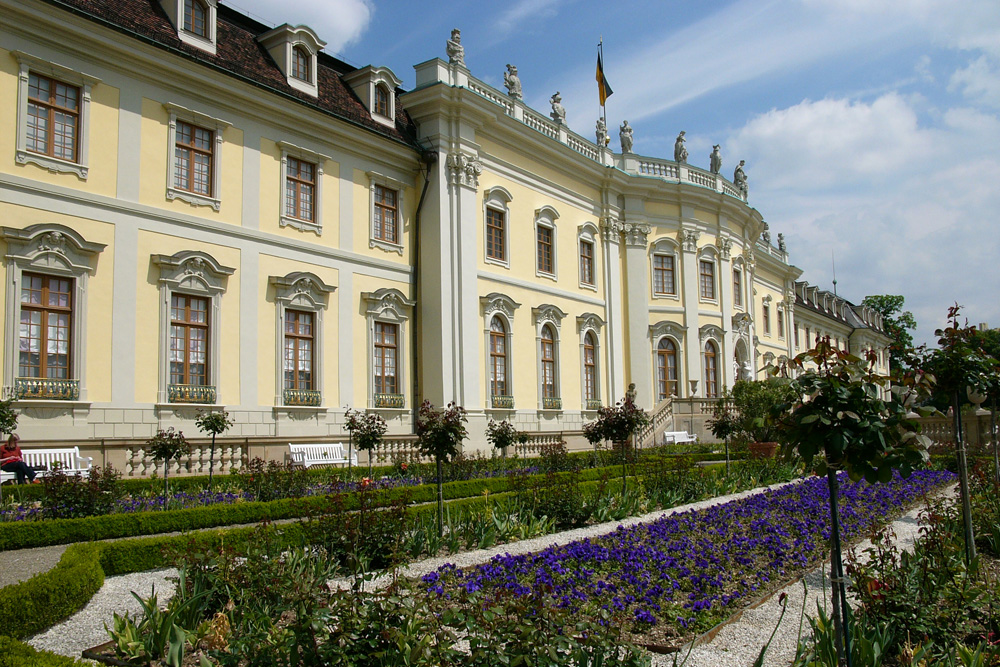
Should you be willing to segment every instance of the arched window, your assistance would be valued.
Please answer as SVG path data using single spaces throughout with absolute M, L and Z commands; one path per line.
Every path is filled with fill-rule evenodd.
M 598 398 L 597 387 L 596 359 L 595 351 L 596 349 L 593 333 L 589 332 L 585 335 L 583 348 L 584 384 L 585 399 L 589 401 L 594 400 Z
M 491 321 L 490 328 L 490 390 L 492 396 L 508 396 L 509 389 L 507 379 L 507 359 L 506 330 L 502 321 L 498 316 L 494 316 Z
M 297 46 L 292 48 L 292 61 L 291 74 L 294 78 L 311 83 L 310 61 L 310 57 L 302 47 Z
M 705 398 L 718 398 L 718 379 L 717 350 L 714 342 L 710 340 L 706 342 L 704 351 L 705 363 Z
M 185 0 L 184 11 L 184 29 L 194 34 L 207 39 L 209 37 L 208 28 L 208 13 L 204 4 L 199 0 Z
M 374 112 L 383 116 L 390 117 L 389 92 L 383 85 L 376 85 L 375 90 L 375 95 Z
M 559 394 L 556 382 L 555 363 L 555 337 L 551 327 L 546 325 L 542 328 L 541 337 L 542 394 L 544 399 L 558 398 Z
M 669 338 L 662 338 L 658 345 L 657 352 L 657 389 L 658 401 L 677 394 L 677 352 L 675 344 Z

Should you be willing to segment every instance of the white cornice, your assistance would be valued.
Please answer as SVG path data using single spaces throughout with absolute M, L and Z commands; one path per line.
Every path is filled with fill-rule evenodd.
M 544 294 L 594 306 L 604 307 L 607 303 L 602 299 L 578 294 L 565 290 L 549 287 L 539 282 L 518 279 L 498 274 L 480 270 L 477 275 L 480 280 L 527 289 L 539 294 Z

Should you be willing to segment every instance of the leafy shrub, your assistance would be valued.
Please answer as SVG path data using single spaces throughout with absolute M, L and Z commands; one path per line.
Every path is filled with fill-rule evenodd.
M 261 457 L 256 457 L 235 473 L 237 486 L 248 496 L 259 503 L 286 498 L 297 498 L 304 495 L 309 485 L 309 479 L 304 470 L 291 464 L 274 461 L 264 461 Z
M 116 503 L 124 494 L 120 486 L 121 473 L 109 465 L 104 467 L 98 466 L 93 467 L 86 476 L 80 475 L 67 475 L 60 466 L 55 466 L 42 480 L 43 494 L 41 500 L 41 504 L 46 516 L 54 518 L 69 518 L 101 515 L 112 511 Z
M 535 489 L 535 512 L 553 519 L 559 528 L 574 528 L 582 526 L 589 520 L 594 508 L 586 502 L 586 498 L 581 492 L 579 480 L 579 473 L 575 471 L 560 475 L 551 472 L 546 475 L 544 479 Z
M 87 664 L 68 657 L 55 654 L 48 651 L 38 651 L 29 645 L 7 636 L 0 635 L 0 667 L 80 667 Z

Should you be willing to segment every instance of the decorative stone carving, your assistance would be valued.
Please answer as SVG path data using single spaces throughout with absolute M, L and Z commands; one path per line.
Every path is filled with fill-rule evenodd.
M 675 140 L 674 153 L 674 160 L 679 163 L 687 163 L 688 153 L 685 144 L 685 131 L 681 131 Z
M 769 229 L 769 225 L 766 221 L 762 223 L 763 226 L 761 234 L 761 238 L 764 243 L 769 246 L 771 245 L 771 235 Z
M 519 100 L 523 100 L 522 87 L 518 74 L 517 67 L 511 64 L 506 64 L 506 71 L 504 74 L 504 84 L 508 91 L 508 95 L 512 98 Z
M 596 142 L 598 146 L 602 148 L 608 145 L 610 141 L 609 135 L 608 135 L 606 123 L 603 118 L 599 118 L 596 123 Z
M 576 318 L 577 326 L 577 332 L 580 333 L 589 330 L 600 332 L 605 323 L 603 319 L 598 315 L 593 313 L 588 312 L 581 315 Z
M 733 314 L 732 321 L 733 329 L 737 332 L 739 336 L 744 336 L 748 333 L 750 325 L 752 321 L 748 313 L 743 312 Z
M 373 292 L 363 292 L 361 296 L 366 305 L 366 314 L 390 321 L 401 322 L 407 320 L 406 308 L 411 308 L 416 305 L 416 301 L 408 300 L 400 290 L 393 288 L 381 288 Z
M 463 185 L 474 188 L 478 188 L 479 184 L 479 176 L 482 172 L 483 168 L 482 163 L 475 157 L 459 153 L 453 153 L 448 156 L 447 164 L 450 179 L 453 184 Z
M 731 240 L 727 238 L 722 239 L 719 245 L 721 258 L 724 260 L 731 260 L 731 252 L 733 244 Z
M 783 252 L 787 252 L 785 240 L 783 233 L 779 233 L 777 236 L 778 246 L 779 251 Z
M 647 241 L 648 235 L 651 231 L 651 227 L 643 223 L 626 223 L 624 226 L 624 232 L 626 239 L 626 244 L 633 247 L 637 246 L 644 247 L 647 245 Z
M 699 339 L 702 346 L 709 340 L 713 340 L 721 345 L 722 341 L 724 340 L 725 332 L 721 327 L 713 324 L 707 324 L 699 328 Z
M 682 326 L 674 322 L 666 321 L 662 321 L 649 326 L 649 333 L 651 340 L 655 342 L 664 336 L 668 336 L 675 339 L 679 342 L 683 341 L 685 330 Z
M 712 153 L 710 155 L 710 171 L 714 174 L 719 174 L 721 170 L 722 160 L 720 149 L 720 145 L 714 145 Z
M 305 272 L 293 272 L 283 276 L 269 276 L 269 283 L 275 288 L 275 300 L 288 306 L 303 305 L 324 310 L 327 306 L 327 296 L 335 291 L 336 287 L 325 284 L 321 279 L 314 274 Z
M 456 28 L 452 30 L 451 37 L 446 44 L 446 50 L 450 63 L 459 66 L 465 67 L 464 54 L 464 48 L 461 44 L 461 39 L 460 30 Z
M 203 277 L 205 268 L 205 261 L 199 257 L 194 257 L 183 264 L 183 274 Z
M 492 293 L 480 298 L 480 302 L 483 314 L 487 319 L 487 327 L 488 325 L 488 319 L 497 313 L 501 313 L 506 316 L 509 322 L 513 320 L 514 312 L 521 304 L 515 302 L 509 297 L 500 293 Z
M 38 241 L 38 249 L 48 251 L 56 251 L 61 253 L 65 253 L 66 237 L 60 232 L 56 231 L 52 231 L 41 236 Z
M 698 246 L 697 244 L 700 237 L 700 232 L 693 230 L 681 230 L 681 242 L 684 250 L 690 252 L 696 252 Z
M 745 160 L 741 160 L 734 171 L 733 182 L 737 189 L 741 194 L 745 201 L 748 197 L 748 190 L 747 177 L 743 168 L 745 165 Z
M 559 91 L 555 91 L 557 92 L 549 99 L 552 107 L 551 116 L 556 123 L 562 125 L 566 125 L 566 111 L 564 107 L 561 103 L 561 96 Z
M 743 257 L 746 264 L 748 268 L 752 270 L 755 264 L 755 255 L 753 249 L 749 245 L 745 245 L 743 252 Z
M 540 329 L 543 324 L 550 323 L 558 327 L 564 317 L 566 317 L 566 313 L 556 306 L 551 304 L 544 304 L 532 309 L 533 323 Z
M 620 127 L 620 140 L 622 153 L 633 153 L 633 128 L 629 125 L 627 120 L 625 120 Z
M 602 239 L 606 242 L 618 243 L 623 229 L 622 223 L 609 217 L 605 217 L 601 221 L 600 227 Z
M 745 361 L 740 371 L 739 379 L 746 381 L 753 381 L 753 372 L 751 364 L 749 361 Z

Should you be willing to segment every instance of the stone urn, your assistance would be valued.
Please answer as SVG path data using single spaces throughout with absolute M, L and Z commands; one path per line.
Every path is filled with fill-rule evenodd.
M 751 459 L 758 459 L 775 458 L 780 446 L 778 442 L 752 442 L 748 444 L 749 455 Z

